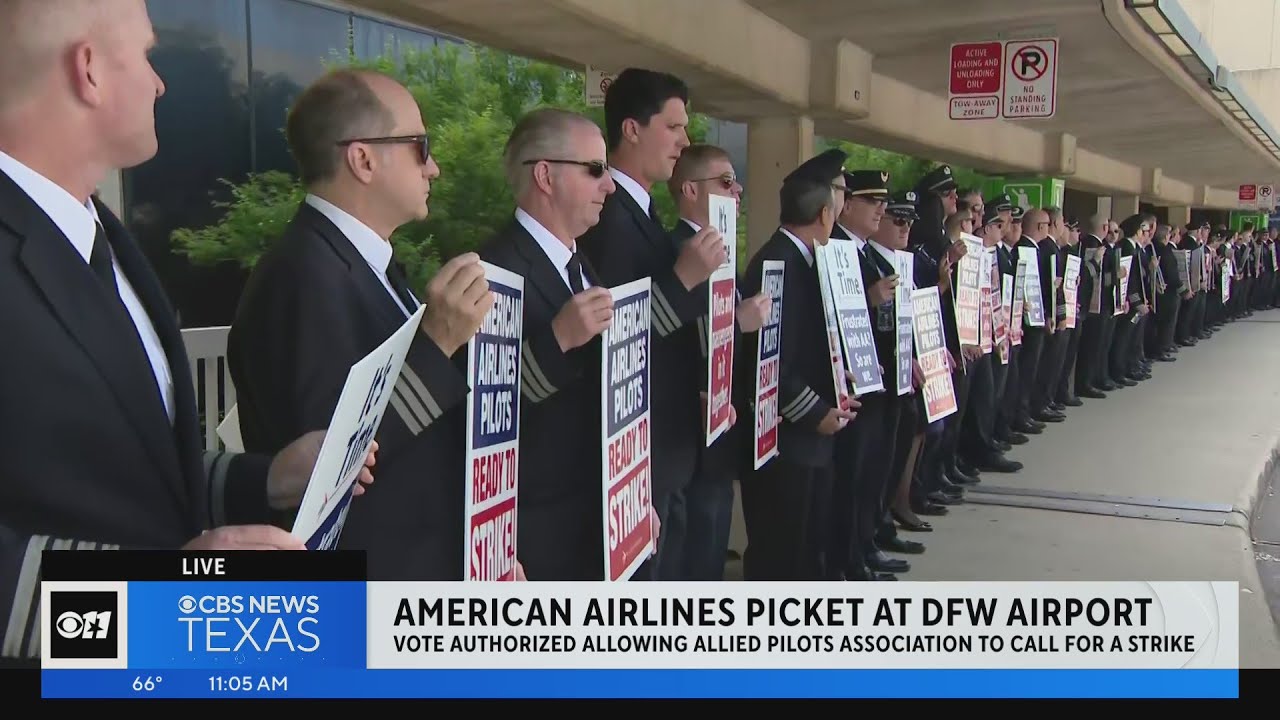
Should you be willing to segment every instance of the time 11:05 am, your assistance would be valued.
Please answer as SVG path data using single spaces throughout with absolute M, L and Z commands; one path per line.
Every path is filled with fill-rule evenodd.
M 215 675 L 208 678 L 210 692 L 288 692 L 288 676 L 254 676 L 250 675 L 238 676 L 227 676 Z

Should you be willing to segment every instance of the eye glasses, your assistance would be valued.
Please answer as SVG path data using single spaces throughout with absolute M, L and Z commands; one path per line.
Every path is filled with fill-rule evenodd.
M 732 188 L 737 181 L 736 177 L 733 173 L 727 172 L 720 175 L 712 177 L 696 179 L 691 180 L 690 182 L 700 182 L 719 181 L 723 188 L 727 190 Z
M 898 227 L 902 227 L 911 225 L 913 221 L 905 218 L 897 217 L 892 218 L 892 224 Z
M 417 135 L 364 138 L 357 138 L 338 141 L 335 145 L 342 146 L 348 146 L 355 143 L 376 144 L 415 144 L 419 146 L 420 160 L 424 165 L 430 158 L 430 143 L 429 136 L 425 134 Z
M 523 161 L 522 165 L 535 165 L 540 162 L 544 162 L 554 164 L 564 164 L 580 166 L 586 168 L 589 176 L 595 179 L 600 179 L 605 175 L 609 168 L 606 162 L 598 160 L 584 161 L 561 159 L 553 159 L 543 158 Z

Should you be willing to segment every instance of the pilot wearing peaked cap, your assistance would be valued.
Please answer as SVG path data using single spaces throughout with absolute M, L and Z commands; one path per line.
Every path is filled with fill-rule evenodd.
M 844 173 L 846 197 L 859 197 L 872 200 L 888 202 L 890 198 L 889 183 L 889 173 L 878 170 L 860 170 Z
M 886 213 L 896 218 L 914 221 L 920 219 L 917 208 L 918 198 L 916 191 L 907 191 L 896 194 L 892 196 L 886 209 Z
M 957 189 L 957 185 L 950 166 L 944 164 L 929 172 L 920 182 L 916 188 L 929 191 L 942 195 Z
M 1008 206 L 1002 207 L 988 204 L 985 208 L 982 222 L 984 227 L 1005 219 L 1001 214 L 1005 212 L 1011 212 L 1012 208 L 1011 204 Z
M 986 209 L 990 210 L 994 208 L 995 212 L 1010 211 L 1013 209 L 1013 201 L 1007 193 L 1001 193 L 985 201 Z
M 798 182 L 806 182 L 816 184 L 828 183 L 839 186 L 844 185 L 837 180 L 843 180 L 844 170 L 843 166 L 848 156 L 841 150 L 832 148 L 804 162 L 784 178 L 783 182 L 784 186 Z

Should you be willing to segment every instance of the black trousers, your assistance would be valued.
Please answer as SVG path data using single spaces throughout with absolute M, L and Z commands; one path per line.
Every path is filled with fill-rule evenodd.
M 997 396 L 995 373 L 995 365 L 1000 364 L 995 349 L 975 361 L 969 366 L 969 384 L 968 407 L 960 427 L 960 455 L 971 461 L 981 461 L 996 452 L 994 437 Z
M 956 464 L 957 454 L 963 421 L 970 401 L 970 392 L 971 378 L 968 372 L 970 368 L 961 369 L 957 368 L 952 374 L 952 381 L 957 400 L 957 412 L 946 418 L 939 450 L 939 457 L 944 470 L 954 468 Z M 962 366 L 966 361 L 961 357 Z
M 1079 351 L 1083 329 L 1083 315 L 1078 313 L 1076 319 L 1076 327 L 1060 331 L 1067 334 L 1066 350 L 1064 355 L 1057 385 L 1053 394 L 1053 399 L 1059 402 L 1063 402 L 1074 397 L 1076 384 L 1075 382 L 1076 370 L 1079 360 Z
M 826 508 L 831 486 L 831 466 L 806 466 L 779 456 L 758 470 L 752 470 L 745 474 L 741 483 L 742 505 L 748 541 L 743 559 L 744 579 L 750 581 L 798 581 L 823 579 L 819 541 L 823 535 L 822 514 L 813 512 L 815 508 Z
M 1010 362 L 1005 366 L 1004 377 L 999 396 L 998 410 L 996 424 L 997 436 L 1006 440 L 1011 431 L 1011 426 L 1021 419 L 1018 412 L 1021 394 L 1021 364 L 1023 346 L 1019 344 L 1010 348 Z
M 1177 292 L 1163 294 L 1159 297 L 1160 309 L 1157 319 L 1156 344 L 1154 350 L 1157 355 L 1166 353 L 1172 348 L 1179 323 L 1182 318 L 1184 306 L 1187 311 L 1186 315 L 1190 315 L 1191 301 L 1182 299 Z
M 1018 412 L 1017 419 L 1026 420 L 1039 410 L 1036 404 L 1040 367 L 1046 343 L 1047 333 L 1043 328 L 1027 327 L 1024 331 L 1021 354 L 1019 361 L 1019 376 L 1020 380 Z
M 896 428 L 900 413 L 896 397 L 883 391 L 862 396 L 856 419 L 836 436 L 834 470 L 829 507 L 828 530 L 825 537 L 825 564 L 828 575 L 847 572 L 865 563 L 864 556 L 872 550 L 871 544 L 881 511 L 881 495 L 891 469 Z
M 1032 399 L 1032 415 L 1043 412 L 1054 398 L 1063 368 L 1070 336 L 1065 332 L 1056 330 L 1051 335 L 1046 329 L 1044 336 L 1044 346 Z

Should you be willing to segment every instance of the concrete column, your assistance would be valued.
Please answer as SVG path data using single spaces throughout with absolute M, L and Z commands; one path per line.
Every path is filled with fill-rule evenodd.
M 1167 221 L 1171 226 L 1178 227 L 1184 227 L 1191 222 L 1191 206 L 1170 206 L 1167 211 Z
M 1113 208 L 1112 198 L 1108 196 L 1099 196 L 1097 199 L 1097 206 L 1096 213 L 1106 218 L 1113 218 L 1112 210 Z
M 1122 221 L 1130 216 L 1138 213 L 1140 208 L 1140 198 L 1136 195 L 1119 195 L 1111 197 L 1112 212 L 1111 217 L 1118 223 Z
M 110 173 L 98 188 L 98 196 L 121 221 L 127 223 L 123 215 L 123 203 L 122 172 L 117 170 Z
M 747 176 L 746 199 L 748 230 L 748 258 L 743 258 L 740 264 L 745 265 L 749 257 L 767 241 L 777 227 L 780 209 L 778 192 L 784 177 L 814 154 L 814 128 L 811 118 L 802 116 L 791 118 L 768 118 L 749 122 L 747 130 Z

